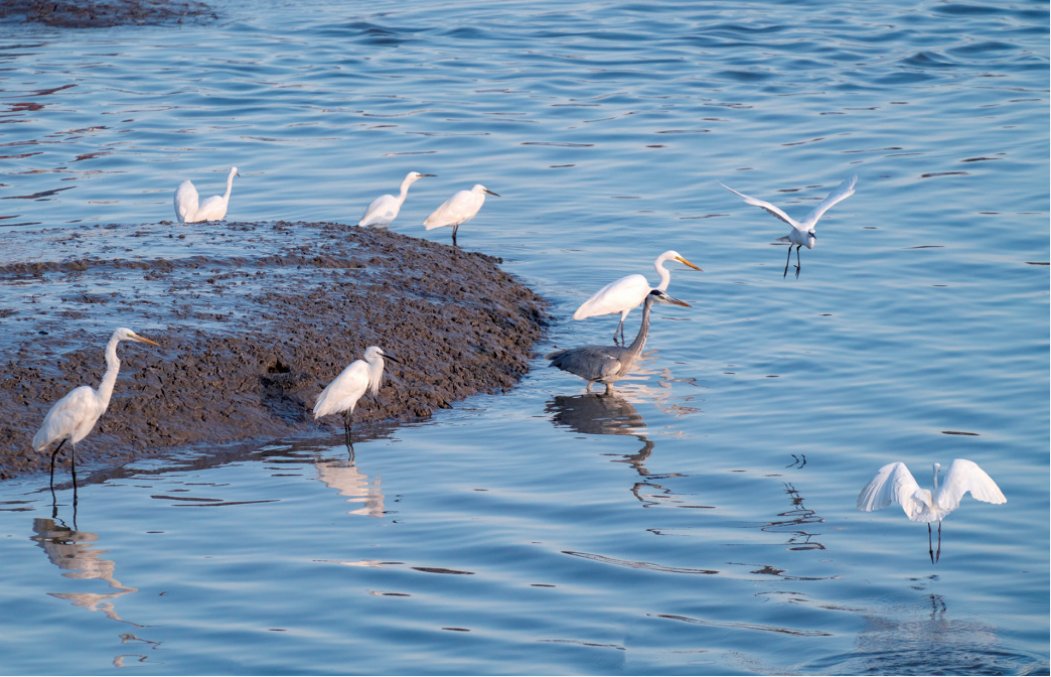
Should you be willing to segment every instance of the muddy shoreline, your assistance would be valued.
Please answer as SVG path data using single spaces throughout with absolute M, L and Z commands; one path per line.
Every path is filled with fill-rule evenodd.
M 508 390 L 527 371 L 534 343 L 542 336 L 548 320 L 545 301 L 499 268 L 499 259 L 379 229 L 363 229 L 339 223 L 241 223 L 180 225 L 162 224 L 86 226 L 19 233 L 18 245 L 0 253 L 0 393 L 0 479 L 47 469 L 48 455 L 34 452 L 29 441 L 52 403 L 78 384 L 97 385 L 104 368 L 103 348 L 115 326 L 127 326 L 161 343 L 160 348 L 124 342 L 118 352 L 123 362 L 110 407 L 91 434 L 77 446 L 78 465 L 112 466 L 169 450 L 287 437 L 322 427 L 341 440 L 342 423 L 338 416 L 316 424 L 309 411 L 319 390 L 369 345 L 377 344 L 402 359 L 403 365 L 391 365 L 378 398 L 365 397 L 356 411 L 355 421 L 417 421 L 472 394 Z
M 202 22 L 216 19 L 217 15 L 208 4 L 197 0 L 4 0 L 0 5 L 0 19 L 12 19 L 51 26 L 67 28 L 97 28 L 130 25 L 176 25 L 191 22 Z

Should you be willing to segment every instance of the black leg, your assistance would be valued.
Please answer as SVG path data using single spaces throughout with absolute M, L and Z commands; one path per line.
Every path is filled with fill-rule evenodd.
M 344 412 L 345 436 L 345 442 L 349 452 L 353 454 L 352 424 L 352 415 L 349 410 Z
M 936 554 L 935 558 L 935 562 L 940 561 L 941 541 L 941 521 L 939 521 L 938 528 L 938 541 Z
M 928 522 L 929 547 L 930 558 L 933 565 L 935 561 L 934 554 L 932 543 L 932 536 L 930 523 Z
M 63 438 L 53 451 L 50 460 L 50 489 L 53 500 L 53 508 L 57 513 L 57 506 L 54 485 L 54 480 L 55 460 L 59 451 L 67 439 Z
M 787 277 L 787 271 L 790 264 L 790 259 L 792 250 L 792 246 L 793 245 L 789 244 L 788 249 L 788 255 L 786 259 L 786 263 L 785 265 L 783 277 Z
M 796 247 L 797 259 L 796 272 L 796 276 L 798 279 L 801 269 L 800 253 L 801 245 L 797 245 Z
M 75 445 L 71 444 L 71 470 L 73 489 L 73 505 L 75 510 L 78 502 L 77 483 L 75 463 Z
M 457 235 L 458 225 L 454 225 L 453 227 L 452 236 L 452 240 L 454 247 L 458 246 L 457 241 Z

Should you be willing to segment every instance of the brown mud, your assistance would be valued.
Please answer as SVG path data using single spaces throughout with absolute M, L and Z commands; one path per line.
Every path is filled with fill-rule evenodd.
M 93 28 L 130 25 L 176 24 L 214 20 L 217 16 L 210 6 L 197 0 L 3 0 L 0 4 L 0 18 L 11 18 L 27 22 L 67 28 Z
M 507 390 L 527 371 L 534 343 L 542 336 L 548 320 L 545 301 L 499 268 L 500 259 L 386 231 L 332 223 L 238 223 L 179 225 L 164 223 L 136 226 L 114 225 L 22 231 L 0 253 L 0 478 L 47 469 L 50 454 L 34 452 L 30 441 L 51 404 L 78 384 L 97 386 L 105 367 L 103 349 L 114 328 L 124 325 L 162 344 L 160 348 L 125 341 L 117 350 L 123 364 L 110 405 L 90 435 L 77 446 L 77 463 L 111 466 L 166 450 L 288 437 L 322 426 L 342 440 L 342 420 L 338 415 L 315 424 L 310 410 L 319 391 L 369 345 L 378 344 L 403 362 L 389 365 L 379 397 L 365 396 L 356 409 L 354 422 L 419 420 L 472 394 Z

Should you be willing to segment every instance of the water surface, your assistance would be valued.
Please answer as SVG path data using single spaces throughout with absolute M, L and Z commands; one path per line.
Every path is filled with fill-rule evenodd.
M 373 196 L 394 190 L 409 169 L 438 174 L 415 185 L 393 229 L 447 242 L 448 230 L 425 232 L 419 224 L 447 196 L 478 181 L 499 192 L 458 235 L 462 247 L 502 256 L 507 269 L 551 300 L 556 321 L 522 385 L 505 395 L 475 397 L 429 420 L 358 444 L 351 464 L 339 438 L 278 439 L 246 456 L 215 450 L 134 464 L 81 485 L 77 511 L 63 488 L 54 515 L 46 478 L 29 477 L 0 484 L 2 647 L 5 673 L 430 673 L 783 674 L 1048 673 L 1048 5 L 1043 2 L 900 2 L 834 7 L 819 3 L 370 3 L 228 2 L 213 25 L 79 30 L 0 24 L 0 216 L 5 260 L 46 260 L 54 254 L 20 245 L 20 233 L 103 223 L 151 223 L 172 218 L 171 191 L 187 177 L 206 195 L 220 192 L 230 164 L 240 166 L 229 218 L 356 221 Z M 671 290 L 694 308 L 658 307 L 644 362 L 613 398 L 586 397 L 581 380 L 545 366 L 547 349 L 609 340 L 616 318 L 572 322 L 568 316 L 590 293 L 621 274 L 645 272 L 664 249 L 676 249 L 705 270 L 674 269 Z M 931 462 L 967 457 L 987 468 L 1009 499 L 1002 507 L 967 501 L 945 522 L 941 562 L 929 563 L 925 529 L 895 510 L 869 514 L 854 510 L 857 493 L 883 463 L 904 460 L 926 485 Z M 720 188 L 719 181 L 801 215 L 853 172 L 858 193 L 826 214 L 799 277 L 782 278 L 784 225 Z M 17 289 L 5 288 L 1 304 L 21 305 Z

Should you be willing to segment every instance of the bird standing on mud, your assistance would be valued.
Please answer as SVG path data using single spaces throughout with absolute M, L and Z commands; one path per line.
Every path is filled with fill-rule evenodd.
M 177 218 L 180 223 L 191 223 L 223 220 L 226 216 L 234 177 L 239 175 L 238 167 L 234 166 L 230 169 L 227 180 L 225 194 L 211 196 L 199 205 L 198 200 L 198 193 L 192 181 L 188 180 L 183 181 L 176 190 L 174 197 L 174 206 Z
M 118 343 L 126 340 L 158 346 L 157 342 L 139 335 L 130 329 L 121 327 L 113 332 L 105 350 L 107 368 L 98 387 L 94 389 L 86 385 L 77 387 L 52 405 L 32 441 L 33 449 L 43 453 L 52 443 L 59 442 L 51 454 L 50 469 L 51 489 L 54 496 L 54 475 L 55 459 L 60 449 L 68 441 L 71 446 L 70 461 L 74 492 L 74 505 L 76 500 L 75 445 L 89 434 L 102 414 L 107 410 L 119 371 L 120 363 L 116 353 Z
M 369 346 L 364 353 L 364 359 L 355 360 L 344 369 L 336 378 L 325 387 L 318 397 L 313 410 L 315 420 L 323 416 L 342 412 L 344 416 L 345 439 L 348 450 L 353 455 L 351 428 L 354 409 L 358 401 L 369 390 L 373 396 L 377 395 L 382 381 L 385 358 L 394 362 L 400 362 L 377 346 Z
M 360 227 L 376 226 L 381 227 L 388 227 L 397 217 L 399 212 L 407 197 L 409 187 L 421 178 L 435 176 L 434 174 L 430 174 L 413 171 L 407 174 L 402 182 L 398 196 L 388 194 L 382 195 L 372 201 L 357 224 Z
M 484 204 L 486 194 L 499 197 L 498 193 L 493 192 L 481 184 L 476 184 L 469 190 L 461 190 L 448 199 L 426 218 L 423 224 L 427 230 L 448 226 L 452 226 L 452 244 L 457 247 L 457 232 L 459 226 L 473 219 Z
M 656 287 L 651 288 L 647 279 L 641 274 L 628 275 L 608 284 L 595 293 L 574 312 L 573 319 L 578 320 L 607 314 L 620 313 L 620 321 L 613 335 L 614 343 L 618 343 L 618 333 L 620 337 L 620 344 L 624 343 L 623 325 L 629 313 L 645 301 L 652 288 L 666 291 L 670 283 L 670 273 L 664 265 L 664 261 L 675 260 L 690 268 L 700 271 L 701 269 L 673 250 L 663 252 L 655 261 L 654 265 L 660 277 L 660 281 Z
M 591 345 L 551 352 L 544 357 L 550 361 L 550 365 L 584 378 L 588 383 L 586 392 L 590 392 L 594 382 L 601 382 L 607 385 L 603 395 L 610 395 L 612 391 L 612 384 L 626 375 L 644 348 L 650 324 L 651 309 L 654 303 L 670 304 L 685 307 L 690 307 L 688 303 L 672 297 L 662 290 L 653 288 L 646 297 L 643 309 L 643 315 L 639 331 L 632 343 L 628 346 L 613 346 Z
M 812 250 L 816 243 L 816 224 L 826 211 L 839 202 L 854 194 L 857 181 L 857 175 L 845 180 L 819 204 L 810 213 L 802 222 L 798 222 L 789 216 L 782 210 L 771 203 L 748 196 L 722 184 L 724 188 L 739 196 L 747 203 L 761 208 L 792 227 L 789 235 L 779 238 L 777 242 L 785 242 L 789 245 L 783 277 L 786 277 L 793 245 L 795 245 L 797 255 L 796 278 L 801 270 L 799 251 L 803 245 Z

